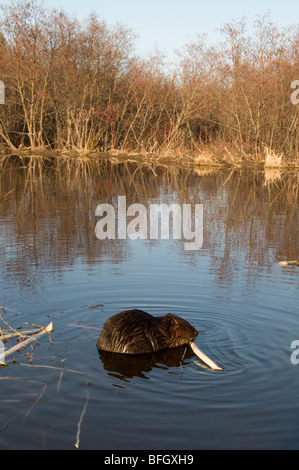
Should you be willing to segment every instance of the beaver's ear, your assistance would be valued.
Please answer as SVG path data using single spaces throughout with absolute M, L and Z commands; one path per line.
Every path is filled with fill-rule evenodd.
M 166 322 L 168 326 L 174 326 L 177 322 L 173 315 L 171 314 L 166 314 L 165 316 L 164 314 L 164 318 L 165 324 Z
M 175 320 L 175 316 L 173 314 L 169 313 L 168 313 L 164 315 L 164 318 Z

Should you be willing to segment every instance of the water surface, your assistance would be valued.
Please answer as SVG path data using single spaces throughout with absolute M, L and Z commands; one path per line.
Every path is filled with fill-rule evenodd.
M 52 345 L 46 336 L 40 340 L 40 344 L 17 353 L 6 368 L 0 369 L 0 448 L 73 449 L 76 443 L 83 449 L 162 449 L 299 448 L 298 414 L 299 410 L 299 366 L 291 363 L 291 341 L 299 339 L 298 314 L 299 269 L 294 266 L 281 267 L 278 263 L 281 259 L 298 259 L 298 174 L 239 170 L 230 171 L 188 170 L 158 166 L 141 167 L 134 163 L 111 163 L 107 161 L 19 159 L 15 157 L 2 160 L 0 184 L 0 300 L 2 318 L 15 328 L 28 328 L 27 322 L 45 325 L 53 320 Z M 140 308 L 154 315 L 170 312 L 182 316 L 198 329 L 197 345 L 225 370 L 220 373 L 203 368 L 191 351 L 170 351 L 133 360 L 113 360 L 97 351 L 96 342 L 102 326 L 111 315 L 128 308 Z M 156 202 L 204 204 L 203 247 L 197 251 L 185 251 L 183 240 L 98 240 L 95 235 L 96 208 L 99 203 L 110 203 L 116 207 L 119 194 L 127 196 L 127 204 L 142 203 L 147 207 Z

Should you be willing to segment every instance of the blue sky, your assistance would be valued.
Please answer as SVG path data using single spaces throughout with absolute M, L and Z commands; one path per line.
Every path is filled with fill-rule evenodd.
M 136 53 L 145 55 L 153 51 L 155 46 L 171 60 L 173 56 L 173 50 L 180 48 L 187 42 L 191 41 L 197 33 L 207 33 L 209 39 L 212 43 L 219 39 L 219 34 L 215 29 L 231 19 L 239 19 L 244 16 L 248 19 L 248 23 L 252 24 L 257 14 L 263 14 L 269 11 L 274 24 L 288 25 L 298 23 L 299 19 L 299 1 L 294 0 L 201 0 L 74 0 L 44 0 L 44 5 L 48 7 L 62 7 L 65 11 L 76 14 L 79 19 L 85 19 L 91 11 L 95 11 L 101 19 L 105 20 L 109 26 L 119 22 L 132 28 L 139 37 L 136 43 Z

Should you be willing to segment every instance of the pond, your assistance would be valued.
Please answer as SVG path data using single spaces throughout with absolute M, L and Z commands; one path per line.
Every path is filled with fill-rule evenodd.
M 0 278 L 1 329 L 33 328 L 26 323 L 45 325 L 53 321 L 54 332 L 7 358 L 8 367 L 0 368 L 0 449 L 76 449 L 159 449 L 299 449 L 299 366 L 292 342 L 299 339 L 299 269 L 295 266 L 280 266 L 280 260 L 297 260 L 299 244 L 298 172 L 254 169 L 185 169 L 172 166 L 102 160 L 26 157 L 2 157 L 0 181 Z M 223 372 L 213 371 L 201 364 L 191 350 L 176 349 L 135 357 L 133 361 L 123 356 L 117 360 L 97 351 L 96 342 L 105 321 L 112 315 L 135 307 L 156 316 L 170 312 L 183 317 L 198 330 L 197 345 L 222 368 Z M 95 232 L 97 222 L 96 209 L 102 203 L 117 209 L 119 196 L 126 196 L 126 206 L 139 202 L 148 210 L 151 204 L 203 205 L 202 246 L 195 250 L 187 250 L 183 238 L 155 239 L 99 239 Z M 11 339 L 5 345 L 6 349 L 16 343 Z

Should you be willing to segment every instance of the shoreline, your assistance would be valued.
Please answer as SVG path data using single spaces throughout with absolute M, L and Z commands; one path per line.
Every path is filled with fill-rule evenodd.
M 266 158 L 258 160 L 251 158 L 234 158 L 228 159 L 222 158 L 218 158 L 207 152 L 188 154 L 180 156 L 168 154 L 163 155 L 148 153 L 128 152 L 115 150 L 102 152 L 98 151 L 57 150 L 24 148 L 20 149 L 2 148 L 0 150 L 0 158 L 16 156 L 21 157 L 40 157 L 45 159 L 54 158 L 62 158 L 77 159 L 81 161 L 108 160 L 114 163 L 120 163 L 129 162 L 143 165 L 154 164 L 158 165 L 177 166 L 184 168 L 200 168 L 231 169 L 236 168 L 245 169 L 274 170 L 299 170 L 299 162 L 295 161 L 284 161 L 280 160 L 277 162 L 267 163 Z

